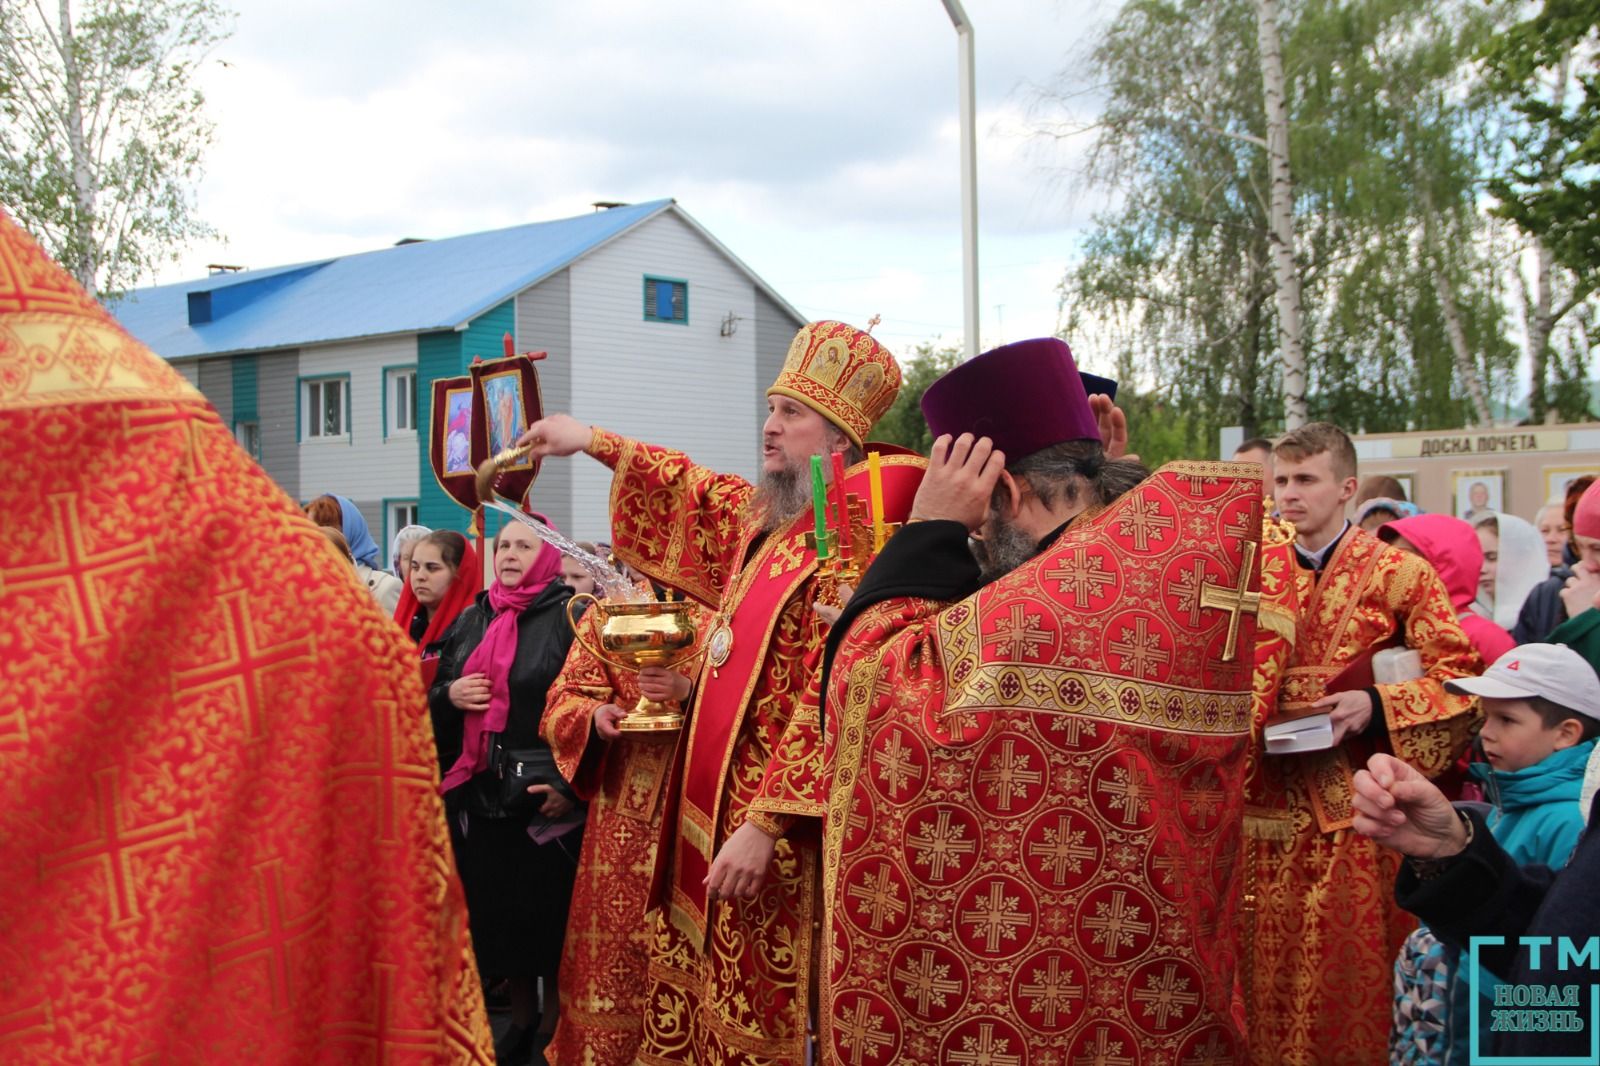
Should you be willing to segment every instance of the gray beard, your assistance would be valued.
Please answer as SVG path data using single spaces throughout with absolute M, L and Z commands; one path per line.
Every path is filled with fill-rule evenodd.
M 770 533 L 789 524 L 811 505 L 810 486 L 802 481 L 802 469 L 787 465 L 782 471 L 763 473 L 748 506 L 751 517 L 762 532 Z
M 1004 576 L 1033 558 L 1038 552 L 1037 540 L 1010 523 L 991 520 L 985 540 L 972 545 L 973 553 L 980 567 L 982 583 L 988 584 Z

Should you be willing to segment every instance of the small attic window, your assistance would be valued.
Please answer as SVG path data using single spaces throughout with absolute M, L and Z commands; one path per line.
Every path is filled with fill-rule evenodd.
M 687 282 L 683 280 L 644 276 L 644 305 L 643 316 L 646 321 L 681 324 L 688 324 L 687 291 Z

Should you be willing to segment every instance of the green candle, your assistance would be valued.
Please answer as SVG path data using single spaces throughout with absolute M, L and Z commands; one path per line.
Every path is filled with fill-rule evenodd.
M 826 536 L 827 492 L 822 458 L 814 454 L 811 458 L 811 467 L 817 556 L 819 560 L 826 559 L 828 555 Z

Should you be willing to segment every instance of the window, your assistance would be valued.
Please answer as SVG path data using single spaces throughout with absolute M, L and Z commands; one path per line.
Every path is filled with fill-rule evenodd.
M 417 430 L 416 384 L 417 374 L 415 367 L 384 368 L 384 401 L 386 417 L 385 436 L 414 435 Z
M 241 421 L 235 423 L 234 432 L 237 443 L 253 458 L 259 461 L 261 457 L 261 440 L 259 423 L 254 421 Z
M 644 320 L 680 324 L 688 324 L 687 281 L 646 276 L 644 280 Z
M 414 500 L 389 500 L 388 505 L 388 525 L 386 541 L 392 543 L 394 535 L 405 526 L 418 524 L 419 504 Z
M 348 376 L 303 380 L 301 401 L 302 415 L 302 439 L 324 439 L 345 437 L 348 433 Z

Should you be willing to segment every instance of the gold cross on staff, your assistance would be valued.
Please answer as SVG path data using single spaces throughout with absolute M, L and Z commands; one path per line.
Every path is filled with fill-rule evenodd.
M 875 313 L 868 321 L 865 332 L 870 335 L 872 331 L 881 321 L 881 316 Z
M 1261 593 L 1247 591 L 1253 569 L 1258 546 L 1255 542 L 1246 542 L 1240 572 L 1240 584 L 1232 588 L 1209 582 L 1202 584 L 1200 595 L 1200 608 L 1218 609 L 1229 612 L 1228 630 L 1222 658 L 1226 661 L 1236 658 L 1239 627 L 1242 613 L 1257 614 L 1260 607 Z

